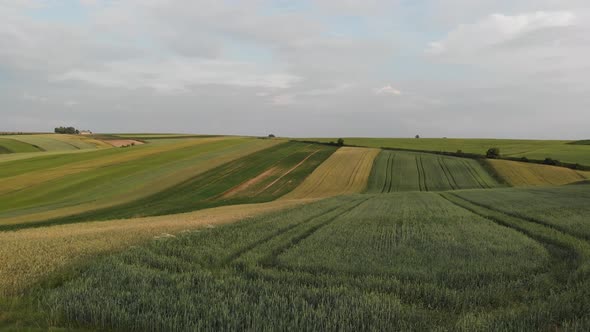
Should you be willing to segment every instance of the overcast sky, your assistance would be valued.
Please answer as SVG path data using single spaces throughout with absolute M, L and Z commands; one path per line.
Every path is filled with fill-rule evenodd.
M 590 138 L 590 0 L 320 0 L 316 1 L 212 0 L 0 0 L 0 131 L 49 131 L 55 126 L 70 125 L 99 132 L 172 132 L 296 136 L 324 136 L 437 137 Z

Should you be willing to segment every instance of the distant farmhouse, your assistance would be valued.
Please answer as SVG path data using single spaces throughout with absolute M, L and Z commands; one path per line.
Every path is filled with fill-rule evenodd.
M 93 133 L 92 131 L 88 130 L 82 130 L 78 133 L 81 135 L 92 135 Z

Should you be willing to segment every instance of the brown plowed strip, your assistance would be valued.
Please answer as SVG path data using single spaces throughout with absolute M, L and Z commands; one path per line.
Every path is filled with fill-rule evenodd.
M 229 198 L 234 197 L 241 193 L 246 192 L 250 188 L 261 182 L 266 179 L 273 175 L 276 171 L 278 167 L 272 167 L 265 171 L 254 178 L 250 179 L 235 187 L 225 192 L 221 197 L 224 198 Z
M 292 172 L 300 166 L 311 157 L 318 152 L 320 151 L 318 149 L 310 154 L 300 162 L 296 165 L 283 174 L 278 178 L 272 182 L 257 193 L 258 194 L 259 194 L 271 187 L 280 180 Z
M 115 147 L 129 146 L 134 145 L 141 145 L 145 143 L 139 141 L 133 140 L 106 140 L 103 142 L 105 142 Z

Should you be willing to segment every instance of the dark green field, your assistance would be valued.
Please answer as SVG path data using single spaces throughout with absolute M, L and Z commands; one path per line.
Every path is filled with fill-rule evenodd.
M 368 193 L 382 193 L 406 191 L 439 191 L 461 189 L 492 188 L 500 186 L 482 167 L 477 161 L 468 159 L 433 155 L 433 154 L 392 151 L 383 151 L 376 158 L 369 181 Z

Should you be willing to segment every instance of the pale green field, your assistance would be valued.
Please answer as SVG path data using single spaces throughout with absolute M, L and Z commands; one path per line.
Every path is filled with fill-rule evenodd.
M 530 159 L 538 159 L 542 160 L 548 157 L 564 162 L 571 163 L 577 163 L 590 166 L 590 145 L 578 145 L 566 144 L 572 141 L 556 140 L 524 140 L 502 139 L 484 139 L 422 138 L 418 139 L 412 138 L 344 138 L 345 144 L 373 147 L 384 147 L 430 151 L 438 151 L 457 152 L 459 149 L 466 153 L 474 153 L 484 155 L 489 148 L 494 147 L 498 147 L 502 156 L 509 157 L 526 157 Z M 338 138 L 307 138 L 302 140 L 311 140 L 325 142 L 336 141 Z

